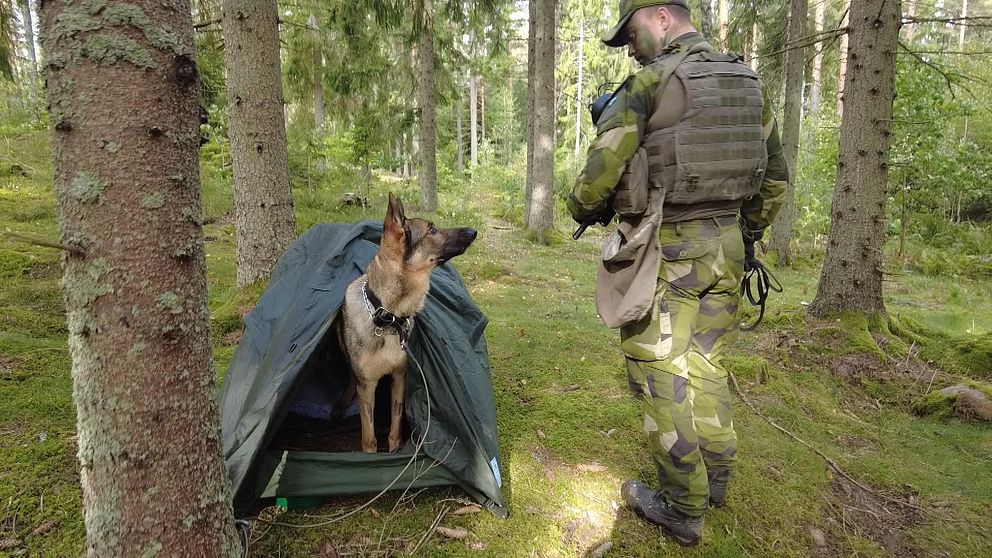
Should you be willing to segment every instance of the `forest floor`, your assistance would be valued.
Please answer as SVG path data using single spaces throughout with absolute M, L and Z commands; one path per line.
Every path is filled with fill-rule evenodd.
M 419 556 L 566 557 L 602 552 L 607 556 L 976 557 L 992 555 L 992 433 L 987 423 L 915 415 L 912 404 L 929 391 L 963 381 L 990 381 L 992 374 L 988 336 L 992 328 L 992 280 L 925 276 L 907 272 L 891 276 L 885 286 L 892 333 L 853 320 L 819 321 L 806 318 L 804 305 L 814 297 L 819 268 L 812 263 L 775 271 L 786 289 L 769 300 L 769 310 L 758 332 L 743 334 L 724 362 L 739 384 L 734 417 L 741 448 L 727 506 L 707 514 L 703 542 L 695 549 L 681 549 L 623 507 L 618 488 L 629 477 L 655 482 L 637 407 L 629 394 L 617 334 L 597 321 L 592 296 L 600 230 L 592 230 L 579 242 L 559 240 L 548 246 L 530 243 L 518 227 L 492 217 L 485 186 L 467 186 L 460 205 L 433 217 L 440 225 L 477 225 L 481 235 L 467 254 L 454 260 L 477 304 L 491 319 L 486 332 L 492 366 L 505 496 L 510 516 L 502 521 L 485 512 L 457 513 L 467 496 L 455 488 L 389 493 L 368 509 L 341 522 L 318 528 L 290 527 L 254 522 L 253 556 L 403 556 L 420 543 Z M 0 247 L 0 555 L 79 556 L 84 548 L 69 354 L 61 299 L 59 253 L 6 238 Z M 237 344 L 240 320 L 261 291 L 234 289 L 234 227 L 224 217 L 231 199 L 214 170 L 203 169 L 209 291 L 219 382 Z M 0 230 L 57 239 L 48 146 L 39 136 L 15 140 L 11 159 L 24 161 L 24 167 L 0 178 Z M 377 211 L 341 207 L 337 190 L 297 191 L 298 229 L 319 221 L 342 222 L 381 217 Z M 320 509 L 292 511 L 268 508 L 262 518 L 302 526 L 365 501 L 363 497 L 329 499 Z M 372 207 L 383 208 L 386 186 L 376 187 Z M 783 434 L 755 411 L 798 436 L 805 444 Z M 811 445 L 851 476 L 842 476 Z

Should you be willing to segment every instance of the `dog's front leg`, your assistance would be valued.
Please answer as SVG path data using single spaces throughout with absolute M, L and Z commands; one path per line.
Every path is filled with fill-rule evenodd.
M 391 421 L 388 439 L 388 447 L 390 452 L 396 451 L 400 445 L 401 441 L 402 428 L 402 420 L 404 413 L 405 387 L 405 368 L 402 367 L 392 374 L 391 399 Z
M 377 442 L 375 437 L 374 418 L 375 391 L 377 382 L 373 381 L 363 381 L 359 379 L 357 383 L 356 390 L 358 398 L 361 422 L 362 444 L 362 451 L 366 453 L 375 453 L 377 450 Z

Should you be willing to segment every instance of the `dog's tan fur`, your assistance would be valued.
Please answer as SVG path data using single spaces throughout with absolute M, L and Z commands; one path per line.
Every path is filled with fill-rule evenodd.
M 384 376 L 391 375 L 391 419 L 388 440 L 389 452 L 395 451 L 400 446 L 402 417 L 404 413 L 406 357 L 398 336 L 387 330 L 378 335 L 365 303 L 363 286 L 368 280 L 368 287 L 380 299 L 382 307 L 398 317 L 414 316 L 423 306 L 429 289 L 430 275 L 435 267 L 464 252 L 476 236 L 476 230 L 465 228 L 439 229 L 424 219 L 406 219 L 401 201 L 390 193 L 380 248 L 364 274 L 347 287 L 344 302 L 337 323 L 339 341 L 351 367 L 351 382 L 342 400 L 346 405 L 350 403 L 353 395 L 357 395 L 361 420 L 362 450 L 370 454 L 377 449 L 373 423 L 376 385 Z

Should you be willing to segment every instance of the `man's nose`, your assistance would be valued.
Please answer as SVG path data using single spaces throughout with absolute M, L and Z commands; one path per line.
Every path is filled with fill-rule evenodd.
M 628 44 L 627 46 L 628 52 L 628 56 L 630 57 L 634 57 L 636 53 L 634 48 L 632 44 Z

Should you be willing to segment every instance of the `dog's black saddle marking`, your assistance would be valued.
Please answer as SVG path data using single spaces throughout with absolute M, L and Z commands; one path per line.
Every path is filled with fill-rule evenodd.
M 397 316 L 383 307 L 382 302 L 368 286 L 367 280 L 363 285 L 363 292 L 368 310 L 374 326 L 376 335 L 380 336 L 384 333 L 390 333 L 398 335 L 402 347 L 406 347 L 413 329 L 413 316 Z

